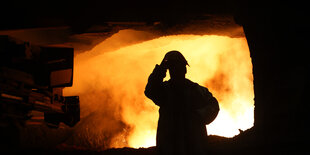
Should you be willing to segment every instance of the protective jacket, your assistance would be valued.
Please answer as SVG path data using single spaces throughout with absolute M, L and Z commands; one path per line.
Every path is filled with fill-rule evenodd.
M 205 150 L 205 144 L 207 136 L 206 125 L 212 122 L 219 112 L 219 106 L 217 101 L 209 91 L 204 87 L 187 79 L 181 82 L 176 83 L 172 80 L 162 82 L 166 74 L 166 70 L 157 64 L 152 73 L 149 77 L 147 85 L 145 89 L 145 95 L 153 101 L 153 102 L 160 107 L 156 141 L 156 146 L 158 154 L 168 155 L 172 155 L 176 154 L 181 155 L 193 155 L 204 154 Z

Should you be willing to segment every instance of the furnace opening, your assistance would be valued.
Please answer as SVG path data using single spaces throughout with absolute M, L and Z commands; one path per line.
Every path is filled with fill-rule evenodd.
M 209 135 L 217 135 L 227 137 L 232 137 L 239 134 L 239 131 L 248 129 L 252 127 L 254 123 L 254 98 L 252 64 L 246 38 L 244 36 L 230 37 L 232 36 L 203 34 L 197 35 L 190 34 L 162 35 L 155 34 L 151 32 L 127 29 L 120 31 L 97 45 L 89 51 L 76 51 L 74 69 L 73 87 L 64 89 L 64 95 L 68 95 L 75 94 L 80 96 L 81 114 L 81 120 L 75 128 L 72 138 L 65 142 L 80 146 L 96 149 L 131 147 L 137 148 L 155 146 L 158 115 L 158 107 L 150 100 L 145 97 L 143 92 L 146 84 L 148 76 L 152 71 L 155 64 L 159 64 L 166 52 L 173 50 L 178 50 L 185 56 L 189 64 L 187 78 L 207 87 L 219 101 L 220 107 L 220 111 L 215 121 L 206 127 Z

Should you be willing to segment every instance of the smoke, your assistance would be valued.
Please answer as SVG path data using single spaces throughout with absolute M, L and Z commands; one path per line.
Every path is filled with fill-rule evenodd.
M 154 146 L 156 134 L 158 115 L 158 107 L 150 100 L 144 96 L 144 89 L 149 75 L 156 64 L 160 63 L 165 53 L 171 50 L 177 50 L 181 51 L 188 61 L 191 67 L 188 70 L 187 77 L 192 80 L 208 87 L 220 101 L 221 110 L 219 116 L 220 120 L 217 119 L 215 125 L 210 125 L 209 133 L 216 134 L 220 127 L 234 132 L 223 131 L 222 135 L 234 136 L 239 128 L 249 128 L 253 122 L 253 118 L 247 118 L 245 125 L 241 124 L 233 124 L 231 127 L 223 126 L 223 122 L 227 124 L 224 119 L 232 123 L 241 116 L 250 117 L 253 112 L 253 91 L 251 77 L 252 71 L 248 48 L 244 38 L 231 38 L 223 36 L 207 35 L 175 35 L 159 37 L 151 33 L 141 31 L 129 30 L 123 30 L 96 46 L 91 50 L 80 53 L 75 56 L 74 75 L 73 87 L 64 89 L 64 95 L 79 95 L 81 108 L 81 120 L 74 128 L 73 135 L 64 143 L 67 144 L 90 149 L 99 150 L 115 147 L 145 147 Z M 239 111 L 235 108 L 231 112 L 228 108 L 235 107 L 236 100 L 242 101 L 238 107 L 244 107 L 244 109 L 250 109 L 250 114 L 244 114 L 246 110 Z
M 114 147 L 123 147 L 128 146 L 128 137 L 135 127 L 131 125 L 137 120 L 128 119 L 130 118 L 125 116 L 135 114 L 141 116 L 143 112 L 154 111 L 155 107 L 150 104 L 144 104 L 145 97 L 143 95 L 144 88 L 142 87 L 147 80 L 147 76 L 140 73 L 135 74 L 133 69 L 140 70 L 139 65 L 135 65 L 135 60 L 129 60 L 138 54 L 134 51 L 117 52 L 118 49 L 155 37 L 156 36 L 146 32 L 130 30 L 123 30 L 99 44 L 91 50 L 79 54 L 75 57 L 74 76 L 74 83 L 72 88 L 66 88 L 64 91 L 65 95 L 79 95 L 81 106 L 81 121 L 75 128 L 75 134 L 67 142 L 67 144 L 75 145 L 85 147 L 91 149 L 104 149 Z M 155 119 L 153 124 L 156 124 Z M 142 122 L 140 123 L 147 124 Z

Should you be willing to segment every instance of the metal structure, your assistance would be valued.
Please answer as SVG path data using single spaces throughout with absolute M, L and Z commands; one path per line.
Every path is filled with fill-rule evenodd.
M 33 110 L 37 111 L 44 112 L 44 120 L 50 127 L 58 127 L 59 123 L 62 122 L 71 127 L 75 125 L 80 119 L 80 115 L 79 96 L 71 96 L 65 97 L 62 93 L 63 88 L 72 86 L 73 74 L 73 48 L 45 47 L 30 44 L 30 43 L 14 39 L 8 36 L 0 36 L 0 121 L 1 127 L 5 128 L 11 126 L 12 122 L 24 123 L 26 120 L 30 119 L 29 112 Z

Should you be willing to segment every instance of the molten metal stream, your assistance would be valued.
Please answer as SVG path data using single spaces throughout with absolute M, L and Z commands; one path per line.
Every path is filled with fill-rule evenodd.
M 240 133 L 238 129 L 245 130 L 253 126 L 254 118 L 254 97 L 252 67 L 250 55 L 246 39 L 244 38 L 232 38 L 224 36 L 206 35 L 173 35 L 158 38 L 127 46 L 115 48 L 111 50 L 99 44 L 91 50 L 80 54 L 75 57 L 74 76 L 74 84 L 72 88 L 65 88 L 65 95 L 75 94 L 80 96 L 81 104 L 81 122 L 77 125 L 76 130 L 79 136 L 77 139 L 81 139 L 96 147 L 104 146 L 105 148 L 118 147 L 147 147 L 155 145 L 155 141 L 158 117 L 158 107 L 150 100 L 145 97 L 143 92 L 149 75 L 156 64 L 160 63 L 165 53 L 171 50 L 179 50 L 186 58 L 189 64 L 187 78 L 207 87 L 219 101 L 221 109 L 218 116 L 214 122 L 207 126 L 208 134 L 232 137 Z

